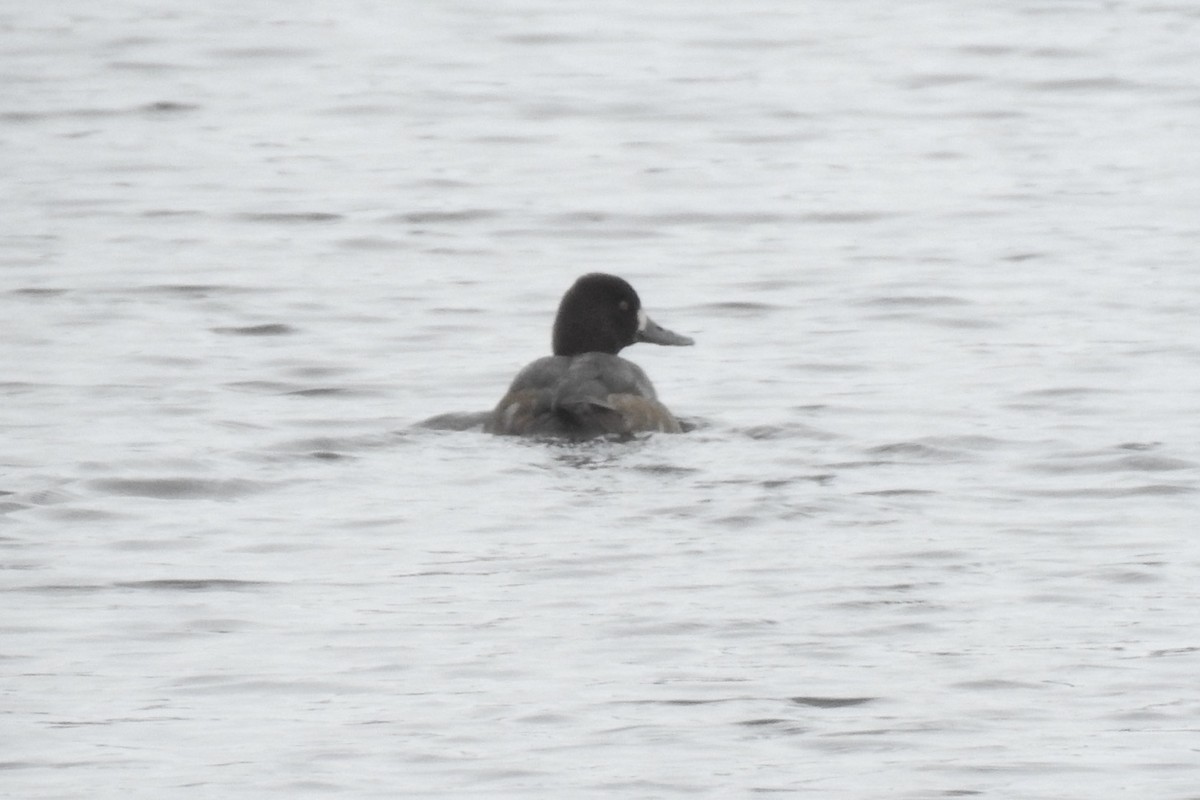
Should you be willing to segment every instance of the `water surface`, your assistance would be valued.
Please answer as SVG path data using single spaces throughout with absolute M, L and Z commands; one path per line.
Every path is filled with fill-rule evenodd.
M 0 137 L 5 225 L 0 235 L 0 551 L 3 784 L 14 797 L 737 797 L 1199 798 L 1200 546 L 1195 535 L 1200 483 L 1200 299 L 1199 12 L 1186 4 L 1026 1 L 994 6 L 954 3 L 609 3 L 593 8 L 527 2 L 279 5 L 251 0 L 182 10 L 134 2 L 47 5 L 0 12 Z M 557 446 L 419 426 L 430 415 L 490 409 L 519 366 L 545 353 L 557 299 L 578 274 L 599 269 L 629 278 L 658 322 L 698 340 L 696 348 L 631 348 L 666 403 L 697 430 L 624 443 Z

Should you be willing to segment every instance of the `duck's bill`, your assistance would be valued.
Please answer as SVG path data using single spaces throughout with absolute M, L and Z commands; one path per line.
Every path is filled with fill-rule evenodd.
M 681 335 L 660 326 L 642 312 L 636 341 L 671 346 L 689 346 L 694 344 L 694 339 Z

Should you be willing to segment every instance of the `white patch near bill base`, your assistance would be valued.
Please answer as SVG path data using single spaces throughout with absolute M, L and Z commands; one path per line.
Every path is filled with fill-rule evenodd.
M 647 326 L 648 317 L 644 310 L 639 308 L 638 313 L 638 332 L 644 332 Z

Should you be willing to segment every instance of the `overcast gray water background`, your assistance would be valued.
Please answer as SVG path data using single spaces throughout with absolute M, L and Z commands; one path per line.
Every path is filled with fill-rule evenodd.
M 1143 1 L 690 2 L 98 3 L 65 2 L 0 6 L 0 741 L 0 793 L 13 797 L 475 797 L 1200 798 L 1200 146 L 1200 5 Z M 520 365 L 546 353 L 557 299 L 578 274 L 599 269 L 629 278 L 654 317 L 698 346 L 627 350 L 694 432 L 625 443 L 556 446 L 418 426 L 432 414 L 490 409 Z

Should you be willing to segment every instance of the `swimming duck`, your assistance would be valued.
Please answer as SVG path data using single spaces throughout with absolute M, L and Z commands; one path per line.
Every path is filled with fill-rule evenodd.
M 625 347 L 640 341 L 671 346 L 691 346 L 695 341 L 659 326 L 647 316 L 633 287 L 620 277 L 593 272 L 579 278 L 563 296 L 554 323 L 552 341 L 553 355 L 538 359 L 521 370 L 483 426 L 486 432 L 504 435 L 545 436 L 586 439 L 609 434 L 624 435 L 646 431 L 681 432 L 680 423 L 658 399 L 652 384 L 641 368 L 617 355 Z

